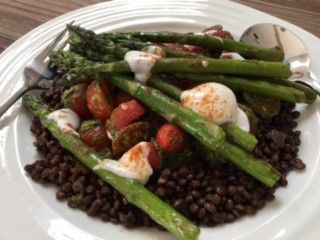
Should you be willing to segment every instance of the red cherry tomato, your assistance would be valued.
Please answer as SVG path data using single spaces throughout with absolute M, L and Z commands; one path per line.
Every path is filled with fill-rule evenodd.
M 90 111 L 91 111 L 95 118 L 106 121 L 110 116 L 113 108 L 112 105 L 112 99 L 111 95 L 110 88 L 106 81 L 102 80 L 96 80 L 92 82 L 91 82 L 87 89 L 86 94 L 87 104 Z
M 92 117 L 92 115 L 90 111 L 87 106 L 86 95 L 87 84 L 78 84 L 64 91 L 62 96 L 62 100 L 64 107 L 69 108 L 76 112 L 81 119 L 83 120 L 88 119 Z
M 101 150 L 107 147 L 111 147 L 111 140 L 108 138 L 105 126 L 101 123 L 96 123 L 96 122 L 90 125 L 89 123 L 87 127 L 81 127 L 79 131 L 80 138 L 89 146 L 94 148 L 97 150 Z
M 109 121 L 108 122 L 109 129 L 115 130 L 118 131 L 136 120 L 145 113 L 145 109 L 144 108 L 138 101 L 133 99 L 127 102 L 121 104 L 113 110 Z
M 170 123 L 168 123 L 161 126 L 156 135 L 156 141 L 164 152 L 180 152 L 184 150 L 186 146 L 186 137 L 187 137 L 185 133 L 182 129 L 175 125 Z

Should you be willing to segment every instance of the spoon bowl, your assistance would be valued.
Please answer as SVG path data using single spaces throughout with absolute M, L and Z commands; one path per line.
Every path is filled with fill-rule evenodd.
M 261 47 L 268 48 L 275 48 L 284 51 L 284 62 L 289 64 L 290 68 L 293 73 L 289 80 L 296 82 L 302 83 L 306 85 L 314 90 L 320 95 L 320 81 L 312 77 L 310 73 L 310 56 L 307 48 L 302 40 L 296 35 L 287 29 L 279 25 L 268 23 L 260 23 L 262 24 L 257 24 L 250 27 L 244 32 L 240 38 L 240 41 L 251 44 Z

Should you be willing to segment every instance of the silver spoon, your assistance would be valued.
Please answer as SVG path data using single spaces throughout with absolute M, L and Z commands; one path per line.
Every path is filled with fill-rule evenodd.
M 308 50 L 303 41 L 296 35 L 290 31 L 279 25 L 268 23 L 260 23 L 262 24 L 257 24 L 250 27 L 244 32 L 240 38 L 240 41 L 262 47 L 269 48 L 276 48 L 281 49 L 284 53 L 285 57 L 284 61 L 289 64 L 290 68 L 293 73 L 289 80 L 296 82 L 302 83 L 313 89 L 320 95 L 320 81 L 314 78 L 310 72 L 310 58 Z

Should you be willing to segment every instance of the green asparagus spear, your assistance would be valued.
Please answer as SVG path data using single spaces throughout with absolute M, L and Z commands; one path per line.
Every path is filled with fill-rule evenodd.
M 136 81 L 132 81 L 122 76 L 111 76 L 107 79 L 111 84 L 126 92 L 139 100 L 170 122 L 173 122 L 183 128 L 197 139 L 201 143 L 213 151 L 219 153 L 223 157 L 230 161 L 240 168 L 266 185 L 272 187 L 278 180 L 280 176 L 279 172 L 266 162 L 255 158 L 241 149 L 225 141 L 225 136 L 224 132 L 221 128 L 214 124 L 205 120 L 193 111 L 183 107 L 177 102 L 169 98 L 157 90 L 146 86 Z
M 152 76 L 152 77 L 148 79 L 148 85 L 161 91 L 162 92 L 175 100 L 180 102 L 180 97 L 182 93 L 182 90 L 178 87 L 172 84 L 171 84 L 167 81 L 160 79 L 160 77 L 156 76 Z
M 268 61 L 282 62 L 284 59 L 284 53 L 281 51 L 277 49 L 263 48 L 252 45 L 245 43 L 228 39 L 223 39 L 223 49 L 229 52 L 236 52 L 248 59 L 257 59 L 261 60 Z
M 85 49 L 82 45 L 75 45 L 75 44 L 69 49 L 73 52 L 80 54 L 80 55 L 85 57 L 89 60 L 99 62 L 103 62 L 107 63 L 118 60 L 122 60 L 124 58 L 125 54 L 130 49 L 121 48 L 120 46 L 116 46 L 110 47 L 105 52 L 90 49 L 87 45 Z M 166 46 L 158 46 L 160 47 L 165 51 L 166 55 L 166 57 L 171 58 L 177 58 L 175 57 L 184 58 L 207 58 L 204 55 L 190 52 L 178 51 Z M 132 48 L 132 50 L 142 50 L 142 48 Z M 115 55 L 114 52 L 118 52 Z
M 114 40 L 115 39 L 106 39 L 99 35 L 94 33 L 95 32 L 80 27 L 75 25 L 68 25 L 69 37 L 69 44 L 72 46 L 78 46 L 83 48 L 84 49 L 89 49 L 92 51 L 100 52 L 105 53 L 109 53 L 110 49 L 114 49 L 111 47 L 119 47 L 120 52 L 116 51 L 112 52 L 117 56 L 120 55 L 120 58 L 123 54 L 122 50 L 124 50 L 128 51 L 128 48 L 123 47 L 119 45 L 118 46 Z
M 251 155 L 243 151 L 239 148 L 225 141 L 225 143 L 219 152 L 224 158 L 230 161 L 241 169 L 245 170 L 249 174 L 257 179 L 263 179 L 265 180 L 264 184 L 271 187 L 277 182 L 281 174 L 264 161 L 255 158 Z
M 126 52 L 130 50 L 140 50 L 153 44 L 149 42 L 144 42 L 127 34 L 115 33 L 110 33 L 96 34 L 92 31 L 85 29 L 75 25 L 68 25 L 69 35 L 69 43 L 72 51 L 84 56 L 90 60 L 94 61 L 107 62 L 123 59 Z M 166 57 L 182 57 L 186 58 L 195 57 L 205 57 L 200 54 L 178 51 L 163 45 L 160 46 L 166 53 Z
M 131 49 L 124 47 L 117 44 L 111 39 L 105 39 L 92 31 L 85 29 L 75 25 L 68 25 L 69 37 L 70 50 L 83 56 L 84 56 L 90 60 L 94 61 L 105 62 L 110 62 L 122 59 L 126 52 Z
M 129 34 L 136 38 L 141 39 L 145 41 L 149 41 L 161 43 L 177 43 L 193 45 L 202 47 L 203 48 L 208 49 L 213 52 L 219 52 L 223 50 L 223 43 L 222 39 L 215 37 L 214 37 L 207 35 L 200 35 L 180 33 L 170 32 L 144 32 L 146 33 L 139 32 L 135 32 L 133 33 L 127 33 Z
M 171 58 L 207 58 L 206 53 L 203 54 L 190 52 L 176 50 L 167 46 L 162 45 L 158 46 L 161 47 L 166 53 L 166 57 Z
M 158 61 L 154 66 L 152 70 L 153 73 L 212 73 L 233 74 L 238 75 L 257 76 L 279 78 L 287 78 L 292 74 L 288 66 L 284 64 L 275 62 L 270 62 L 251 60 L 244 60 L 244 61 L 225 59 L 213 59 L 208 58 L 204 60 L 202 59 L 165 58 Z
M 23 98 L 23 104 L 37 117 L 41 120 L 42 125 L 50 131 L 55 138 L 59 141 L 62 146 L 73 154 L 86 166 L 90 169 L 102 179 L 114 187 L 118 191 L 124 195 L 127 200 L 145 212 L 156 222 L 172 233 L 177 239 L 186 240 L 193 240 L 197 239 L 200 231 L 198 227 L 194 225 L 187 219 L 144 187 L 141 183 L 135 180 L 124 178 L 106 170 L 93 168 L 103 159 L 96 152 L 81 141 L 77 136 L 61 131 L 56 122 L 47 118 L 49 111 L 47 107 L 36 98 L 30 95 L 25 95 Z
M 97 34 L 90 30 L 81 27 L 77 25 L 68 25 L 69 36 L 71 44 L 81 44 L 98 51 L 102 47 L 102 51 L 104 50 L 103 47 L 108 47 L 116 45 L 129 49 L 140 48 L 146 47 L 147 43 L 135 38 L 130 35 L 121 33 L 107 33 Z
M 142 50 L 142 49 L 151 45 L 156 45 L 156 44 L 148 42 L 144 42 L 139 39 L 135 38 L 133 38 L 130 34 L 120 33 L 103 33 L 98 35 L 103 37 L 107 40 L 111 39 L 116 42 L 117 45 L 128 48 L 131 50 Z M 161 47 L 166 53 L 166 57 L 173 57 L 188 58 L 201 57 L 205 57 L 206 54 L 207 56 L 207 51 L 203 54 L 183 51 L 176 50 L 173 48 L 164 44 L 160 44 L 159 47 Z
M 94 62 L 90 61 L 82 56 L 76 53 L 64 51 L 58 51 L 56 52 L 55 52 L 48 56 L 51 62 L 51 63 L 61 69 L 71 69 L 77 67 L 82 68 L 88 66 L 90 66 L 94 64 Z
M 131 33 L 132 36 L 146 41 L 161 42 L 167 42 L 165 43 L 175 42 L 185 44 L 189 44 L 193 45 L 200 46 L 214 52 L 225 50 L 232 52 L 236 52 L 246 58 L 251 59 L 256 59 L 268 61 L 283 61 L 284 57 L 284 53 L 276 49 L 270 49 L 262 48 L 240 42 L 232 40 L 226 39 L 222 39 L 215 37 L 207 35 L 199 35 L 189 34 L 170 32 L 146 32 L 142 33 L 140 32 Z
M 317 98 L 317 95 L 320 96 L 320 93 L 317 91 L 308 87 L 302 83 L 297 82 L 293 82 L 289 80 L 283 79 L 277 79 L 267 78 L 269 79 L 264 79 L 262 80 L 270 82 L 272 83 L 289 87 L 294 88 L 298 90 L 303 91 L 305 95 L 310 103 L 314 102 Z
M 286 65 L 281 63 L 250 60 L 243 61 L 219 59 L 205 59 L 171 58 L 162 58 L 155 63 L 151 71 L 153 73 L 211 73 L 232 74 L 279 78 L 286 78 L 291 75 L 290 68 Z M 66 85 L 74 85 L 78 81 L 100 73 L 132 73 L 128 63 L 124 61 L 102 64 L 97 64 L 83 68 L 74 68 L 70 76 Z
M 312 103 L 316 98 L 316 94 L 306 96 L 305 92 L 294 87 L 282 86 L 275 83 L 279 83 L 280 84 L 285 81 L 275 80 L 273 84 L 265 81 L 251 79 L 247 79 L 239 77 L 218 75 L 208 74 L 204 75 L 196 74 L 180 74 L 176 76 L 184 80 L 196 81 L 203 82 L 215 82 L 223 84 L 235 91 L 238 91 L 254 93 L 259 95 L 278 99 L 290 102 L 299 102 Z
M 254 150 L 258 143 L 258 141 L 254 135 L 242 129 L 233 123 L 229 123 L 222 126 L 223 129 L 226 133 L 228 141 L 229 140 L 239 146 L 243 149 L 249 152 L 251 152 Z
M 236 125 L 232 123 L 229 123 L 222 126 L 223 130 L 226 132 L 227 138 L 231 140 L 233 142 L 247 151 L 250 152 L 255 148 L 258 142 L 255 136 L 240 128 Z M 175 86 L 171 84 L 156 77 L 152 77 L 148 80 L 148 84 L 153 87 L 157 89 L 171 97 L 176 101 L 180 101 L 180 97 L 182 93 L 182 90 Z
M 73 45 L 73 46 L 70 47 L 70 51 L 78 54 L 85 57 L 87 59 L 91 61 L 98 62 L 108 63 L 121 60 L 124 58 L 122 57 L 120 58 L 115 56 L 113 53 L 104 53 L 106 54 L 97 51 L 93 51 L 88 48 L 78 47 Z M 113 48 L 113 49 L 109 51 L 115 51 L 117 50 Z

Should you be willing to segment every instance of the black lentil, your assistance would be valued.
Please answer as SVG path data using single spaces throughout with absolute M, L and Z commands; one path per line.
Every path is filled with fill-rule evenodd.
M 294 111 L 294 104 L 283 103 L 280 114 L 270 119 L 262 119 L 259 123 L 256 135 L 259 141 L 258 147 L 253 151 L 256 156 L 267 161 L 280 171 L 282 175 L 278 185 L 273 188 L 268 188 L 229 163 L 218 164 L 213 166 L 199 159 L 186 163 L 174 170 L 164 169 L 149 181 L 146 187 L 193 221 L 201 225 L 212 226 L 227 222 L 232 222 L 246 214 L 253 215 L 268 202 L 274 200 L 274 192 L 278 186 L 287 186 L 286 176 L 292 170 L 303 170 L 306 166 L 297 156 L 301 132 L 293 129 L 297 126 L 296 120 L 300 115 L 298 111 Z M 68 152 L 63 149 L 47 130 L 43 128 L 38 120 L 34 119 L 30 130 L 36 135 L 35 147 L 43 154 L 43 158 L 25 166 L 25 170 L 29 173 L 32 179 L 43 184 L 52 184 L 57 186 L 56 198 L 61 201 L 67 200 L 68 206 L 86 211 L 88 215 L 98 217 L 104 221 L 123 225 L 129 228 L 140 226 L 146 226 L 150 227 L 156 225 L 148 216 L 131 204 L 119 193 L 109 185 L 98 178 L 85 167 L 75 160 Z M 56 87 L 51 91 L 42 92 L 41 98 L 53 109 L 61 108 L 60 98 L 62 89 Z M 73 200 L 76 196 L 78 201 L 76 205 Z

